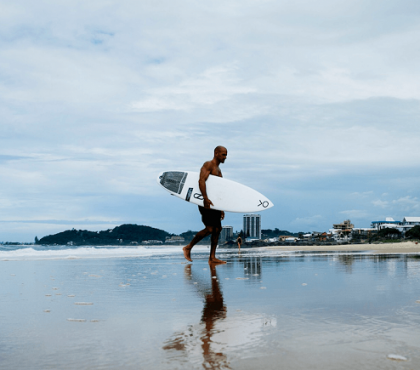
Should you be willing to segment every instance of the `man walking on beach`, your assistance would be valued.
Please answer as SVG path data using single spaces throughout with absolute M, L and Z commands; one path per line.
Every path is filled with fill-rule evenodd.
M 211 248 L 210 252 L 209 263 L 225 263 L 227 262 L 217 259 L 215 256 L 219 235 L 222 229 L 221 220 L 224 219 L 224 211 L 214 210 L 209 207 L 213 204 L 207 195 L 206 188 L 206 181 L 210 174 L 216 176 L 222 177 L 222 173 L 219 167 L 220 163 L 224 163 L 227 157 L 227 148 L 218 145 L 214 150 L 214 156 L 212 160 L 204 163 L 200 171 L 199 183 L 199 187 L 204 200 L 204 207 L 198 206 L 202 217 L 202 221 L 205 226 L 205 228 L 197 233 L 191 242 L 183 248 L 184 257 L 189 261 L 193 262 L 190 255 L 192 247 L 205 237 L 211 234 Z

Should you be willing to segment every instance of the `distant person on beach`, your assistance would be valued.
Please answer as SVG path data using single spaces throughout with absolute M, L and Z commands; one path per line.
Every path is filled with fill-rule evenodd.
M 202 217 L 202 221 L 205 226 L 205 228 L 197 233 L 191 242 L 182 249 L 185 257 L 188 261 L 192 262 L 191 255 L 191 249 L 200 241 L 207 236 L 211 234 L 211 248 L 210 252 L 209 263 L 227 263 L 224 261 L 220 260 L 215 257 L 215 254 L 220 233 L 222 229 L 221 222 L 225 216 L 223 211 L 215 210 L 209 207 L 213 204 L 207 195 L 206 186 L 206 181 L 210 174 L 216 176 L 222 177 L 222 173 L 219 167 L 220 163 L 224 163 L 227 157 L 227 149 L 222 146 L 217 146 L 214 150 L 214 156 L 212 160 L 204 163 L 200 170 L 199 187 L 204 200 L 204 207 L 199 206 L 199 211 Z
M 242 240 L 241 236 L 238 236 L 237 241 L 239 251 L 240 253 L 241 243 L 242 245 Z

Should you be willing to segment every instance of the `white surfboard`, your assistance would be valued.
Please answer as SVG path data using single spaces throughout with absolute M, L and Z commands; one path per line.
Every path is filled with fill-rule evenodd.
M 273 203 L 265 196 L 249 187 L 231 180 L 211 175 L 210 175 L 206 182 L 206 189 L 208 197 L 214 205 L 210 208 L 225 211 L 243 213 L 259 212 L 273 207 Z M 163 188 L 176 197 L 197 205 L 203 206 L 203 197 L 198 185 L 199 177 L 199 172 L 181 171 L 167 171 L 159 174 L 157 181 Z

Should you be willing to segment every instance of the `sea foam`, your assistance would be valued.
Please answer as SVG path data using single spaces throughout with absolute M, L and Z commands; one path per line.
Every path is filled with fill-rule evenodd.
M 0 261 L 25 260 L 66 259 L 70 260 L 75 259 L 100 258 L 117 258 L 154 257 L 152 256 L 160 257 L 166 255 L 172 255 L 181 253 L 180 247 L 146 247 L 142 246 L 136 247 L 90 247 L 66 248 L 63 246 L 57 246 L 56 248 L 52 247 L 47 247 L 50 249 L 35 249 L 31 247 L 5 251 L 0 251 Z

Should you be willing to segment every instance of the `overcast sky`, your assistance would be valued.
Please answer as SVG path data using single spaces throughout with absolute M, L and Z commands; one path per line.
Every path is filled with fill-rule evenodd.
M 416 0 L 300 0 L 180 1 L 172 0 L 10 1 L 0 0 L 0 241 L 26 241 L 68 229 L 104 230 L 125 223 L 144 224 L 175 233 L 203 228 L 197 208 L 168 194 L 156 184 L 157 173 L 164 170 L 179 169 L 198 171 L 203 162 L 212 158 L 214 146 L 223 145 L 228 148 L 228 158 L 222 166 L 224 177 L 241 182 L 263 193 L 274 202 L 275 207 L 262 213 L 262 227 L 294 231 L 325 231 L 348 218 L 357 227 L 369 227 L 371 222 L 389 217 L 399 220 L 406 216 L 420 216 L 420 2 Z M 242 214 L 227 214 L 224 224 L 240 231 Z

